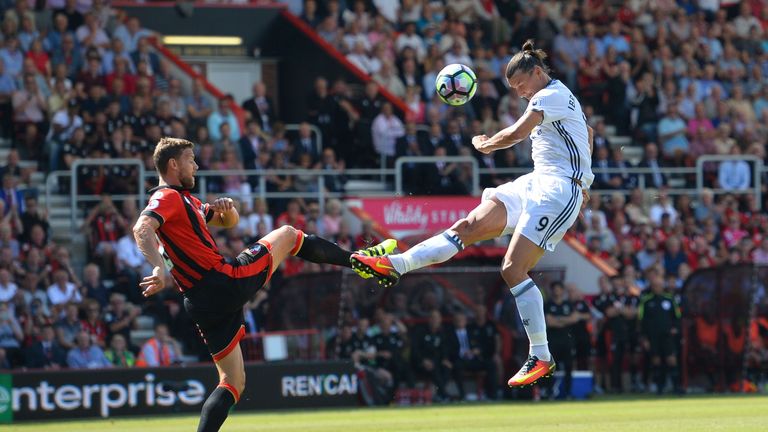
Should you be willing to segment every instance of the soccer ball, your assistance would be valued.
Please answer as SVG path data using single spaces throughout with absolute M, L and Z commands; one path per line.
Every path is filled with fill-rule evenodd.
M 475 94 L 477 87 L 477 79 L 475 73 L 467 66 L 460 64 L 451 64 L 444 67 L 437 76 L 435 84 L 437 93 L 444 103 L 454 106 L 459 106 L 468 102 Z

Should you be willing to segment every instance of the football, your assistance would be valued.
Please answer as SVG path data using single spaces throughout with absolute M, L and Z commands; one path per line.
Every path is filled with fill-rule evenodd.
M 460 64 L 449 64 L 440 71 L 436 78 L 436 91 L 440 98 L 447 104 L 454 106 L 459 106 L 464 104 L 471 100 L 477 89 L 477 79 L 475 74 L 468 66 Z

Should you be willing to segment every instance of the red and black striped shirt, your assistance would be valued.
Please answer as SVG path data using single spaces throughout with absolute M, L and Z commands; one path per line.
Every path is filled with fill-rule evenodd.
M 208 229 L 206 223 L 213 218 L 214 212 L 208 204 L 204 204 L 190 193 L 190 191 L 179 186 L 160 186 L 150 190 L 151 195 L 148 205 L 140 214 L 155 218 L 161 225 L 156 232 L 162 246 L 164 258 L 172 264 L 171 273 L 181 291 L 192 288 L 203 276 L 224 259 Z

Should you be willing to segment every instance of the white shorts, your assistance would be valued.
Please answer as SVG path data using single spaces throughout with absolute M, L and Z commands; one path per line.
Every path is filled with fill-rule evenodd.
M 505 229 L 502 235 L 512 234 L 517 231 L 543 249 L 552 251 L 577 218 L 583 201 L 582 188 L 571 179 L 552 175 L 529 173 L 509 183 L 504 184 L 498 187 L 485 189 L 482 195 L 483 201 L 495 198 L 504 204 L 507 212 L 507 220 Z

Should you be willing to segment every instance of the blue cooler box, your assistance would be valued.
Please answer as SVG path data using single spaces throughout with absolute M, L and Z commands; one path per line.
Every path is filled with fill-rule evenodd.
M 571 397 L 578 399 L 586 399 L 592 392 L 594 383 L 592 371 L 572 371 L 572 382 Z M 556 371 L 554 374 L 555 383 L 554 387 L 557 391 L 556 398 L 564 398 L 563 389 L 563 381 L 564 371 Z

